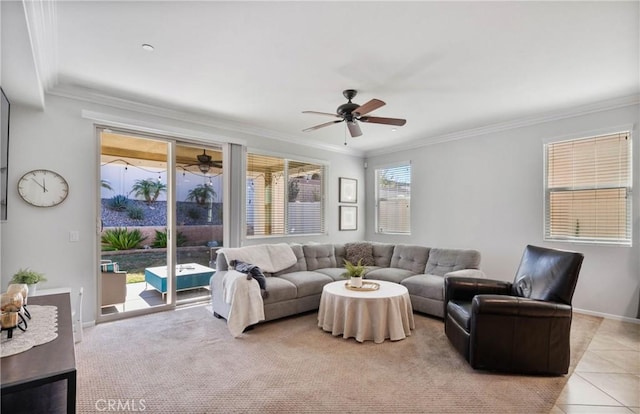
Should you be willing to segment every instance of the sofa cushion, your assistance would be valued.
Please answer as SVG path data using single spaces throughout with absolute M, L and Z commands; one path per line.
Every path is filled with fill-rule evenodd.
M 312 271 L 320 268 L 337 267 L 333 244 L 311 244 L 309 245 L 303 245 L 303 250 L 307 265 L 307 270 Z
M 394 244 L 378 243 L 372 243 L 372 248 L 375 266 L 382 267 L 390 267 L 391 259 L 395 246 Z
M 297 289 L 297 297 L 303 297 L 322 293 L 323 286 L 333 281 L 332 277 L 316 272 L 308 271 L 303 271 L 301 272 L 295 272 L 282 275 L 277 278 L 286 280 L 295 285 Z
M 297 287 L 289 281 L 278 277 L 269 277 L 266 281 L 266 288 L 269 296 L 263 299 L 264 304 L 274 303 L 294 299 L 297 297 Z
M 413 295 L 436 300 L 443 301 L 444 299 L 444 277 L 428 274 L 420 274 L 408 277 L 401 282 L 407 289 L 410 295 Z
M 364 242 L 359 243 L 349 243 L 345 244 L 346 254 L 346 260 L 352 263 L 352 264 L 356 264 L 361 261 L 361 264 L 365 266 L 371 266 L 375 265 L 373 254 L 373 247 L 370 243 Z
M 400 244 L 395 246 L 392 258 L 391 259 L 390 267 L 409 270 L 415 274 L 424 273 L 426 264 L 429 257 L 429 248 L 415 245 L 404 245 Z
M 290 246 L 296 257 L 297 261 L 295 264 L 288 268 L 280 271 L 273 274 L 273 276 L 278 276 L 280 275 L 297 271 L 303 271 L 307 270 L 306 260 L 304 255 L 303 246 L 299 244 L 291 244 Z
M 478 269 L 480 261 L 480 253 L 475 250 L 441 249 L 435 248 L 430 251 L 429 256 L 424 273 L 443 276 L 447 273 L 463 269 Z
M 415 274 L 413 271 L 404 269 L 392 268 L 376 268 L 365 273 L 365 279 L 373 279 L 399 283 L 406 278 L 410 276 Z
M 342 280 L 347 280 L 346 278 L 342 276 L 346 271 L 347 270 L 343 267 L 338 267 L 334 268 L 328 268 L 316 269 L 315 272 L 320 273 L 321 273 L 330 277 L 335 281 Z

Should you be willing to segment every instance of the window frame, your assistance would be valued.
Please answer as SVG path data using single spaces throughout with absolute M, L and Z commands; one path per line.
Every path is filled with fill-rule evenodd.
M 301 156 L 264 151 L 246 148 L 244 155 L 243 182 L 245 187 L 243 196 L 244 200 L 243 205 L 243 232 L 242 237 L 248 240 L 253 239 L 284 238 L 291 237 L 327 235 L 327 193 L 329 162 L 324 160 L 320 160 Z M 248 200 L 249 166 L 249 157 L 253 155 L 256 156 L 280 159 L 288 171 L 288 166 L 290 162 L 313 164 L 322 167 L 322 182 L 320 186 L 321 192 L 320 196 L 321 228 L 320 232 L 306 233 L 289 233 L 289 216 L 288 195 L 288 185 L 284 184 L 283 203 L 283 210 L 284 214 L 283 221 L 284 232 L 276 234 L 248 234 L 249 227 L 247 206 Z M 287 176 L 283 175 L 283 178 L 287 184 L 292 175 L 287 172 Z
M 413 172 L 411 160 L 409 160 L 376 166 L 374 169 L 374 226 L 375 224 L 374 233 L 379 234 L 392 235 L 409 236 L 412 234 L 411 221 L 411 186 L 413 179 Z M 409 211 L 407 216 L 408 218 L 408 222 L 407 231 L 383 231 L 380 227 L 380 185 L 378 181 L 379 173 L 380 170 L 388 170 L 398 168 L 404 168 L 409 167 L 409 192 L 408 205 Z
M 579 244 L 631 247 L 633 240 L 633 189 L 634 185 L 633 168 L 634 157 L 633 140 L 633 125 L 626 125 L 618 127 L 600 130 L 549 139 L 543 141 L 543 225 L 543 241 Z M 581 186 L 572 190 L 567 190 L 565 186 L 563 191 L 581 191 L 615 189 L 626 189 L 626 215 L 625 230 L 627 234 L 625 238 L 610 239 L 599 236 L 590 235 L 589 237 L 573 237 L 565 235 L 551 235 L 550 199 L 552 191 L 549 187 L 549 147 L 555 144 L 608 137 L 619 134 L 628 136 L 628 186 L 611 186 L 603 187 L 596 184 L 589 186 Z

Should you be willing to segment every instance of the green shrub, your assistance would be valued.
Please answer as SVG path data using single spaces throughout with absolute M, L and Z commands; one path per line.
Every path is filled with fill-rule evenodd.
M 134 220 L 140 220 L 144 219 L 144 211 L 141 207 L 135 206 L 129 206 L 128 208 L 127 206 L 127 211 L 128 217 Z
M 138 229 L 130 230 L 126 228 L 116 228 L 114 229 L 109 229 L 104 232 L 101 238 L 102 246 L 102 250 L 106 251 L 117 250 L 129 250 L 138 248 L 141 243 L 146 239 Z
M 115 195 L 109 200 L 108 204 L 108 208 L 115 211 L 125 211 L 128 205 L 128 198 L 124 195 Z
M 152 247 L 157 248 L 167 248 L 167 233 L 166 229 L 162 231 L 155 230 L 155 238 L 151 245 Z M 178 247 L 183 246 L 187 240 L 186 235 L 185 237 L 183 233 L 179 232 L 177 234 L 177 238 L 176 242 Z
M 202 213 L 202 212 L 200 209 L 196 208 L 191 208 L 187 210 L 187 216 L 193 220 L 197 220 L 201 217 Z

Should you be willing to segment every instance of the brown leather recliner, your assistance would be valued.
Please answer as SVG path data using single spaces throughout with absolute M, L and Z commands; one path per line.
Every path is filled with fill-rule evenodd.
M 567 374 L 570 360 L 570 331 L 572 316 L 571 302 L 584 256 L 580 253 L 564 251 L 527 245 L 513 283 L 497 280 L 456 277 L 446 277 L 445 282 L 445 332 L 451 343 L 467 360 L 474 369 L 479 369 L 519 373 L 560 375 Z

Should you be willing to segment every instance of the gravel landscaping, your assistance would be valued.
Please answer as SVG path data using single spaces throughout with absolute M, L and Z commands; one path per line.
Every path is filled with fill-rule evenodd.
M 102 223 L 103 227 L 153 226 L 166 226 L 166 202 L 162 201 L 157 201 L 150 204 L 139 200 L 129 200 L 127 204 L 127 210 L 117 211 L 109 208 L 110 199 L 102 199 Z M 222 203 L 212 203 L 211 210 L 211 221 L 208 220 L 209 214 L 209 206 L 201 206 L 194 202 L 177 202 L 177 225 L 217 225 L 222 223 L 221 211 L 222 207 Z M 132 219 L 129 212 L 133 209 L 139 209 L 142 213 L 142 219 Z

